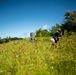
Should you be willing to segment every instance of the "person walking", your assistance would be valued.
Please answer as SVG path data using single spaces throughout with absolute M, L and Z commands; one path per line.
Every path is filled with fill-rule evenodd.
M 53 37 L 55 41 L 56 44 L 59 40 L 59 36 L 62 36 L 62 32 L 61 29 L 58 29 L 55 33 Z
M 62 32 L 61 29 L 58 29 L 53 36 L 53 38 L 51 38 L 52 44 L 53 46 L 55 42 L 56 44 L 59 40 L 59 36 L 62 36 Z

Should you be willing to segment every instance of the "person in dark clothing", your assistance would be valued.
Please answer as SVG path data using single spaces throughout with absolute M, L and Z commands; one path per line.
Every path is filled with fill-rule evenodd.
M 55 33 L 53 37 L 55 41 L 56 44 L 57 42 L 58 40 L 59 42 L 59 36 L 63 35 L 62 34 L 61 29 L 58 29 Z
M 63 35 L 62 34 L 62 33 L 61 29 L 58 29 L 53 36 L 53 38 L 51 38 L 52 44 L 53 46 L 55 42 L 56 44 L 59 40 L 59 36 Z

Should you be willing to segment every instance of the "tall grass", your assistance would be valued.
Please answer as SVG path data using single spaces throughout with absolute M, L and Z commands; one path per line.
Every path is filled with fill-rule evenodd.
M 60 37 L 60 39 L 58 43 L 54 46 L 53 47 L 50 41 L 50 37 L 36 38 L 36 42 L 31 43 L 29 40 L 23 39 L 25 40 L 12 41 L 8 43 L 0 44 L 0 75 L 75 75 L 76 73 L 76 35 L 74 32 L 74 34 L 67 37 L 66 35 L 62 37 Z

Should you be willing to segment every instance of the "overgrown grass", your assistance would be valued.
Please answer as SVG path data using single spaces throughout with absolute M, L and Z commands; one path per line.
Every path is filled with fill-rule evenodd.
M 23 39 L 25 40 L 13 41 L 8 43 L 0 44 L 0 75 L 75 75 L 76 73 L 76 35 L 74 32 L 74 34 L 67 37 L 66 35 L 62 37 L 60 37 L 60 39 L 56 46 L 52 46 L 50 41 L 50 37 L 36 38 L 36 42 L 31 43 L 29 40 Z

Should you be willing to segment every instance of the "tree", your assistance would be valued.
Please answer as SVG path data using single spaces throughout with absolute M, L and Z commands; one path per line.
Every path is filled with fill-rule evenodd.
M 62 23 L 62 28 L 63 28 L 69 32 L 70 31 L 76 31 L 76 11 L 72 12 L 71 11 L 67 11 L 64 16 L 65 16 L 65 20 L 63 25 Z
M 43 31 L 40 27 L 40 29 L 36 30 L 36 37 L 46 37 L 50 36 L 50 32 L 49 31 L 45 29 Z
M 36 37 L 41 37 L 42 35 L 42 29 L 41 28 L 38 30 L 36 30 Z
M 42 32 L 42 36 L 45 37 L 49 37 L 50 36 L 50 32 L 47 30 L 45 28 Z

